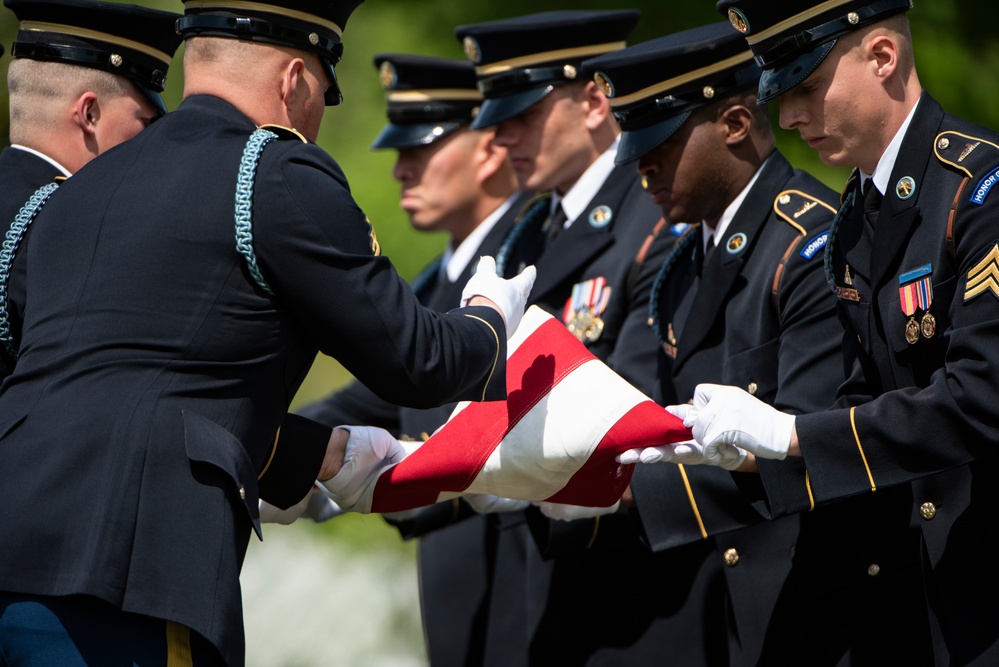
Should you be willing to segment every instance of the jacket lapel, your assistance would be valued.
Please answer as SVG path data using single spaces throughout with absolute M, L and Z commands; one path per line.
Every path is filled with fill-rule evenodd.
M 546 248 L 538 262 L 538 277 L 531 294 L 531 301 L 541 301 L 550 291 L 558 287 L 588 264 L 614 242 L 612 231 L 618 221 L 614 218 L 621 206 L 622 198 L 638 176 L 631 165 L 627 167 L 616 166 L 580 216 L 572 222 L 571 226 L 557 237 L 556 241 Z M 607 207 L 612 215 L 609 222 L 603 225 L 590 223 L 591 213 L 599 206 Z
M 757 237 L 773 210 L 773 203 L 781 187 L 793 174 L 793 170 L 785 158 L 778 153 L 774 153 L 738 210 L 711 258 L 703 268 L 695 302 L 690 312 L 688 321 L 683 325 L 683 334 L 678 341 L 676 368 L 680 367 L 683 363 L 704 341 L 710 333 L 715 322 L 724 310 L 728 297 L 748 257 L 751 253 Z M 736 248 L 736 244 L 741 239 L 742 243 Z
M 925 93 L 907 131 L 893 169 L 881 208 L 878 225 L 875 234 L 871 262 L 872 286 L 879 286 L 886 277 L 897 272 L 898 256 L 920 223 L 918 201 L 933 147 L 932 141 L 924 138 L 933 138 L 939 133 L 944 114 L 943 108 Z M 902 199 L 900 183 L 911 181 L 916 192 L 907 199 Z

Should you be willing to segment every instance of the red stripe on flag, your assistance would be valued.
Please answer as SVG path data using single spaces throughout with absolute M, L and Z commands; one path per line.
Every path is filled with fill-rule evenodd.
M 614 424 L 585 463 L 562 490 L 547 499 L 551 502 L 598 507 L 609 507 L 619 500 L 630 482 L 634 465 L 623 466 L 614 460 L 617 455 L 629 449 L 675 443 L 692 438 L 682 421 L 651 400 L 645 400 L 631 409 Z
M 470 404 L 407 458 L 381 475 L 376 484 L 372 499 L 372 512 L 391 512 L 433 504 L 441 492 L 460 492 L 467 489 L 504 436 L 555 386 L 578 366 L 596 358 L 555 319 L 548 319 L 518 347 L 507 363 L 508 400 Z

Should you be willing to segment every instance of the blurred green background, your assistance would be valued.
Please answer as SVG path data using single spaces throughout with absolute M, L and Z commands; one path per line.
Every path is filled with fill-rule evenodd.
M 247 627 L 250 664 L 420 665 L 423 660 L 415 595 L 414 544 L 405 544 L 379 518 L 353 516 L 318 526 L 275 527 L 267 532 L 269 549 L 251 548 L 244 577 L 248 607 L 260 601 L 266 615 L 259 619 L 248 609 Z M 327 110 L 318 142 L 342 164 L 356 199 L 372 220 L 384 253 L 391 258 L 404 278 L 411 279 L 445 244 L 444 236 L 413 233 L 398 206 L 398 187 L 390 176 L 395 154 L 390 151 L 371 152 L 368 147 L 384 123 L 383 93 L 371 58 L 378 52 L 407 52 L 458 58 L 465 57 L 453 33 L 454 26 L 555 9 L 641 8 L 643 16 L 630 44 L 722 19 L 711 0 L 638 0 L 626 3 L 573 0 L 368 0 L 353 13 L 344 32 L 345 57 L 337 69 L 345 104 Z M 990 127 L 999 127 L 999 43 L 983 14 L 988 5 L 972 0 L 917 0 L 911 16 L 916 44 L 916 57 L 922 83 L 951 112 Z M 391 553 L 397 559 L 372 576 L 383 585 L 378 593 L 372 585 L 361 594 L 391 630 L 391 641 L 376 637 L 368 647 L 360 633 L 333 612 L 320 623 L 328 643 L 359 647 L 353 657 L 341 652 L 334 662 L 293 652 L 302 644 L 324 645 L 302 618 L 274 609 L 264 595 L 278 587 L 266 577 L 283 562 L 258 560 L 265 557 L 284 558 L 283 539 L 289 554 L 303 555 L 302 544 L 312 545 L 310 553 L 325 556 L 324 548 L 346 549 L 328 557 L 341 563 L 363 561 Z M 779 146 L 795 165 L 809 170 L 834 189 L 841 189 L 848 173 L 825 167 L 794 133 L 777 130 Z M 350 380 L 336 362 L 321 356 L 293 404 L 295 408 Z M 336 596 L 334 590 L 369 580 L 323 559 L 329 573 L 344 576 L 328 582 L 314 581 L 316 596 Z M 0 7 L 0 39 L 7 52 L 0 60 L 0 72 L 4 78 L 17 25 L 12 11 Z M 164 96 L 169 109 L 180 104 L 183 84 L 179 53 Z M 295 628 L 306 627 L 306 640 L 291 640 L 288 627 L 275 624 L 275 617 L 295 618 Z M 7 94 L 0 96 L 0 146 L 7 145 Z M 147 0 L 138 4 L 181 13 L 181 0 Z M 297 599 L 293 608 L 299 611 L 310 606 Z M 277 654 L 261 652 L 277 641 Z M 281 642 L 266 634 L 268 629 L 285 639 Z

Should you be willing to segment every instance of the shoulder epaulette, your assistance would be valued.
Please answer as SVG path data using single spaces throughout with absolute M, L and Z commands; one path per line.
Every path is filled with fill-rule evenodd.
M 934 141 L 934 153 L 940 162 L 966 175 L 952 200 L 951 209 L 945 233 L 945 241 L 953 256 L 956 215 L 958 206 L 967 199 L 973 204 L 982 205 L 993 187 L 999 180 L 999 146 L 988 140 L 955 131 L 945 131 L 938 134 Z
M 278 139 L 283 140 L 291 140 L 296 139 L 304 143 L 308 143 L 307 138 L 298 131 L 292 128 L 274 124 L 266 124 L 259 126 L 259 129 L 267 130 L 276 134 Z
M 773 207 L 778 216 L 789 224 L 802 236 L 808 234 L 807 227 L 801 223 L 817 212 L 827 212 L 836 213 L 836 209 L 825 202 L 807 193 L 797 190 L 787 190 L 782 192 L 775 198 Z
M 999 147 L 993 142 L 954 131 L 945 131 L 938 134 L 934 142 L 934 151 L 939 161 L 960 171 L 970 178 L 986 169 L 999 170 Z

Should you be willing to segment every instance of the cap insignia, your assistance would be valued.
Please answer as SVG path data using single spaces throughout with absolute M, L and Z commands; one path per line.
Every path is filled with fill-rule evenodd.
M 388 90 L 394 86 L 397 80 L 397 73 L 392 63 L 385 61 L 379 66 L 379 75 L 380 81 L 384 89 Z
M 122 56 L 116 53 L 112 53 L 110 57 L 110 64 L 115 67 L 120 67 L 123 62 Z
M 847 16 L 848 22 L 852 25 L 858 25 L 860 18 L 857 12 L 849 12 Z
M 575 79 L 577 75 L 577 71 L 576 67 L 570 64 L 566 64 L 563 68 L 563 74 L 565 78 L 571 80 Z
M 313 46 L 317 46 L 319 42 L 319 37 L 317 33 L 311 32 L 308 37 L 309 43 Z
M 909 176 L 905 176 L 899 180 L 896 186 L 896 193 L 900 200 L 906 200 L 912 197 L 915 192 L 916 186 L 915 180 Z
M 596 72 L 594 75 L 594 81 L 600 89 L 608 98 L 612 98 L 614 95 L 614 86 L 604 72 Z
M 715 89 L 711 86 L 705 86 L 702 91 L 704 98 L 708 99 L 712 99 L 715 95 Z
M 463 46 L 465 54 L 473 63 L 478 64 L 481 60 L 481 51 L 477 42 L 472 36 L 466 36 L 463 41 Z
M 745 15 L 740 10 L 733 8 L 729 8 L 728 17 L 734 28 L 743 34 L 748 34 L 750 30 L 748 21 Z

